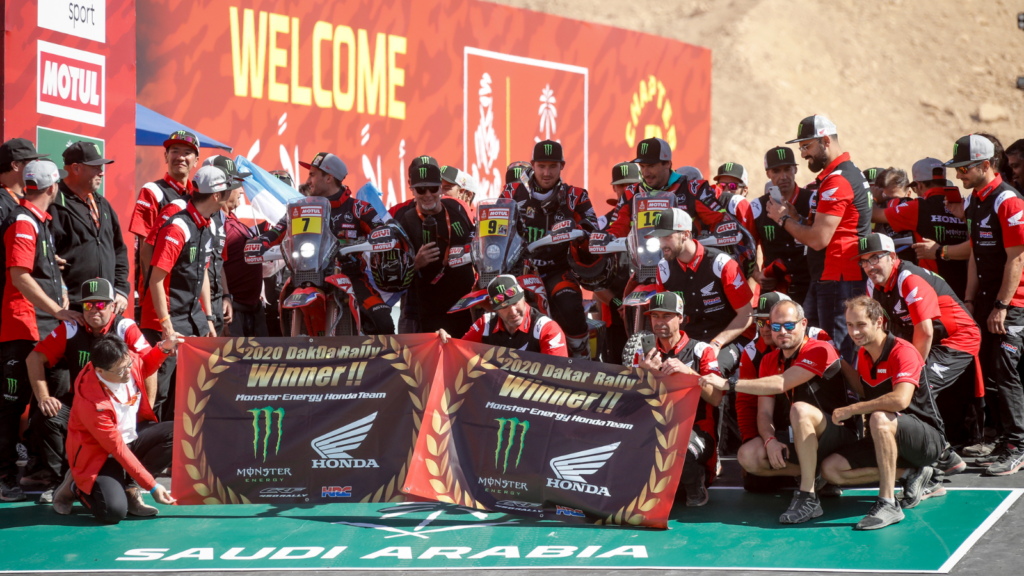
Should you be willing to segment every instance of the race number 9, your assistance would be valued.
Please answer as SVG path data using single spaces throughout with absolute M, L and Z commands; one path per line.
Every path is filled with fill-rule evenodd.
M 509 219 L 488 219 L 480 221 L 480 236 L 507 236 Z
M 298 234 L 310 233 L 315 234 L 321 234 L 322 228 L 322 218 L 319 216 L 304 216 L 291 219 L 291 230 L 293 235 Z

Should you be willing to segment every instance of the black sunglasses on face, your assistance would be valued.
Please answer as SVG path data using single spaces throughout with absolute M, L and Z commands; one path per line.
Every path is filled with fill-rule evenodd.
M 436 186 L 430 187 L 419 187 L 414 189 L 418 195 L 421 195 L 430 192 L 428 193 L 436 194 L 440 191 L 440 187 Z
M 793 331 L 799 322 L 787 322 L 785 323 L 771 323 L 771 328 L 772 332 L 781 332 L 784 327 L 786 331 Z

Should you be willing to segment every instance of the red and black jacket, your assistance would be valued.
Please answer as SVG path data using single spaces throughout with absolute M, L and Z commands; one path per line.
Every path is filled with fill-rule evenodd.
M 776 396 L 774 415 L 775 429 L 779 431 L 788 429 L 790 425 L 790 407 L 798 401 L 815 406 L 828 418 L 836 408 L 847 405 L 849 401 L 845 382 L 843 378 L 839 353 L 831 342 L 815 340 L 806 337 L 800 349 L 792 358 L 786 358 L 780 349 L 775 349 L 765 355 L 759 369 L 759 377 L 781 375 L 791 367 L 798 367 L 811 372 L 814 376 L 809 380 L 794 388 Z
M 201 303 L 202 286 L 211 255 L 213 239 L 208 220 L 196 211 L 191 201 L 185 209 L 173 215 L 161 228 L 153 254 L 152 268 L 160 268 L 169 272 L 163 283 L 167 295 L 170 318 L 175 330 L 184 335 L 204 336 L 210 331 Z M 147 291 L 143 303 L 143 328 L 162 330 L 146 280 Z
M 978 293 L 976 297 L 980 305 L 990 305 L 995 299 L 1002 283 L 1004 268 L 1007 257 L 1005 248 L 1024 244 L 1024 196 L 997 176 L 992 182 L 981 190 L 973 192 L 965 202 L 965 214 L 968 220 L 969 234 L 978 276 Z M 1017 279 L 1018 286 L 1009 304 L 1016 307 L 1024 306 L 1024 281 Z
M 884 212 L 889 225 L 894 232 L 912 232 L 916 243 L 925 239 L 931 240 L 942 246 L 951 246 L 966 242 L 969 238 L 967 223 L 954 216 L 946 207 L 947 192 L 945 188 L 933 188 L 926 191 L 923 197 L 887 207 Z M 921 259 L 916 263 L 923 268 L 935 272 L 945 280 L 959 297 L 963 298 L 966 290 L 967 272 L 967 261 Z M 955 200 L 960 201 L 959 189 L 954 188 Z
M 472 342 L 479 342 L 494 346 L 499 346 L 549 355 L 567 357 L 566 339 L 563 331 L 557 323 L 530 305 L 527 316 L 513 334 L 508 332 L 496 311 L 486 313 L 478 319 L 461 339 Z
M 711 346 L 703 342 L 690 338 L 685 332 L 681 331 L 681 338 L 671 350 L 662 349 L 660 340 L 657 341 L 657 349 L 662 362 L 673 357 L 702 376 L 710 374 L 721 375 L 716 354 Z M 711 436 L 715 444 L 707 449 L 713 454 L 705 466 L 710 479 L 714 479 L 717 471 L 717 437 L 715 433 L 715 423 L 714 416 L 716 408 L 700 397 L 694 418 L 693 429 L 702 431 Z
M 917 349 L 909 342 L 889 332 L 878 361 L 871 358 L 865 347 L 859 350 L 856 368 L 860 376 L 866 401 L 874 400 L 894 391 L 896 385 L 902 382 L 911 382 L 916 388 L 910 403 L 904 412 L 915 416 L 920 420 L 941 432 L 944 428 L 943 423 L 935 404 L 933 395 L 927 379 L 927 373 L 924 369 L 924 361 Z
M 19 340 L 37 341 L 54 329 L 59 322 L 56 318 L 33 305 L 11 282 L 11 267 L 21 267 L 29 270 L 31 276 L 49 298 L 58 304 L 62 302 L 62 281 L 61 272 L 55 258 L 55 250 L 50 225 L 52 218 L 48 213 L 40 211 L 36 206 L 23 199 L 18 207 L 12 210 L 2 227 L 6 261 L 4 294 L 0 314 L 3 318 L 0 342 Z
M 590 231 L 597 231 L 597 219 L 586 189 L 568 185 L 560 180 L 553 190 L 552 198 L 543 202 L 534 197 L 533 193 L 522 182 L 513 182 L 505 186 L 501 193 L 500 198 L 513 200 L 518 203 L 521 216 L 519 224 L 519 231 L 527 244 L 534 242 L 551 233 L 553 227 L 560 222 L 570 221 L 580 228 Z M 569 248 L 568 244 L 560 244 L 540 249 L 530 254 L 530 258 L 542 275 L 555 274 L 569 269 L 568 258 Z M 535 185 L 531 179 L 531 186 Z

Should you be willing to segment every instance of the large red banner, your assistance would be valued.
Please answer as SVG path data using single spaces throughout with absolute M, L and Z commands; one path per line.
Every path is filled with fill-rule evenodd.
M 349 165 L 348 183 L 354 188 L 373 181 L 389 205 L 409 198 L 405 170 L 412 158 L 426 153 L 475 175 L 491 197 L 498 191 L 508 162 L 529 159 L 535 141 L 549 138 L 563 142 L 567 161 L 564 177 L 568 183 L 587 187 L 597 200 L 611 197 L 609 170 L 614 163 L 633 158 L 638 140 L 659 135 L 673 145 L 675 166 L 690 164 L 706 170 L 709 159 L 711 58 L 708 50 L 659 37 L 471 0 L 374 2 L 369 0 L 333 3 L 242 0 L 164 1 L 139 4 L 139 102 L 224 142 L 266 169 L 285 169 L 304 181 L 307 172 L 297 165 L 321 151 L 335 152 Z M 164 174 L 160 149 L 141 152 L 136 186 Z

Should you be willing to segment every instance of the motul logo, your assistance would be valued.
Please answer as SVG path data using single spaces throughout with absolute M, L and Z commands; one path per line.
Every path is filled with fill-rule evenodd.
M 37 53 L 37 112 L 48 115 L 99 126 L 105 126 L 105 56 L 79 50 L 38 40 Z

